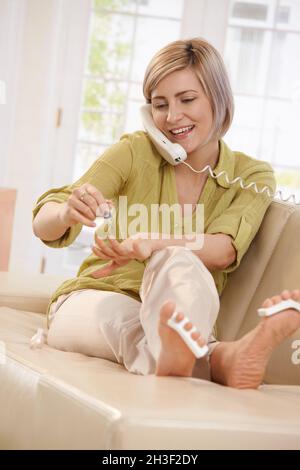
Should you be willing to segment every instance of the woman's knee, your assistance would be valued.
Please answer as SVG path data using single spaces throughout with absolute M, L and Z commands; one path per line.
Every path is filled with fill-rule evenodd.
M 196 270 L 199 270 L 199 274 L 204 275 L 208 278 L 214 282 L 211 274 L 202 261 L 193 251 L 188 248 L 184 246 L 169 246 L 154 252 L 151 257 L 147 266 L 146 270 L 149 271 L 165 268 L 165 269 L 172 268 L 177 265 L 183 267 L 194 266 Z

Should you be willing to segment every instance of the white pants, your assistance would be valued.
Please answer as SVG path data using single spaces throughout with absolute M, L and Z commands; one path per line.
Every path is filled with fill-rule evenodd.
M 219 298 L 213 278 L 210 273 L 198 257 L 185 247 L 170 246 L 165 249 L 154 252 L 145 270 L 140 291 L 142 303 L 126 295 L 113 292 L 87 289 L 60 296 L 51 306 L 50 315 L 50 325 L 47 342 L 51 346 L 61 350 L 77 352 L 106 359 L 123 364 L 129 372 L 145 375 L 153 374 L 160 351 L 160 338 L 158 332 L 159 315 L 162 304 L 167 300 L 175 301 L 177 311 L 185 314 L 197 328 L 208 343 L 210 350 L 217 344 L 212 332 L 219 310 Z M 209 379 L 208 357 L 197 361 L 193 376 Z

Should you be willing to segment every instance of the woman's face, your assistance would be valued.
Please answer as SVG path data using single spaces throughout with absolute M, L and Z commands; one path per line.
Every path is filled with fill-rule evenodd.
M 181 144 L 188 154 L 200 148 L 205 142 L 213 124 L 213 115 L 211 106 L 194 71 L 191 69 L 187 68 L 182 70 L 176 71 L 171 73 L 159 82 L 157 86 L 153 91 L 151 96 L 152 106 L 152 112 L 154 123 L 165 135 L 172 142 Z

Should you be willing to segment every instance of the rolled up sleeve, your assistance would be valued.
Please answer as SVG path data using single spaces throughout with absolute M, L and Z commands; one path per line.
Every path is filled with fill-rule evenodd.
M 222 271 L 226 273 L 232 272 L 239 266 L 242 259 L 259 229 L 265 214 L 272 200 L 266 193 L 261 194 L 257 194 L 252 187 L 248 189 L 238 189 L 238 190 L 232 202 L 227 209 L 208 226 L 206 233 L 212 234 L 221 233 L 230 235 L 232 239 L 232 244 L 236 251 L 236 258 L 233 263 Z M 248 178 L 244 180 L 246 185 L 252 182 L 256 182 L 258 189 L 261 189 L 267 185 L 271 193 L 274 193 L 276 186 L 273 170 L 268 164 L 264 164 L 266 168 L 252 174 Z
M 71 194 L 72 190 L 72 187 L 65 186 L 60 188 L 54 188 L 46 192 L 38 199 L 36 204 L 33 209 L 33 221 L 36 216 L 43 205 L 49 202 L 53 202 L 62 203 L 66 201 Z M 41 240 L 44 244 L 50 247 L 55 248 L 62 248 L 68 246 L 72 244 L 79 234 L 82 228 L 82 224 L 76 224 L 68 229 L 59 239 L 51 241 Z
M 86 183 L 93 185 L 108 199 L 113 199 L 119 194 L 129 177 L 132 166 L 132 151 L 130 143 L 127 138 L 121 138 L 120 142 L 113 145 L 103 153 L 80 179 L 70 185 L 52 189 L 44 193 L 37 201 L 33 209 L 33 220 L 43 205 L 49 202 L 54 202 L 61 203 L 66 202 L 74 189 L 79 187 Z M 68 229 L 59 239 L 52 241 L 48 241 L 42 240 L 47 246 L 55 248 L 62 248 L 71 245 L 75 240 L 79 234 L 82 228 L 82 224 L 76 224 Z

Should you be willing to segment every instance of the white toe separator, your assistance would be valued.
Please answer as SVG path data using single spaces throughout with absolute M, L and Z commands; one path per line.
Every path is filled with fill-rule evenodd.
M 289 300 L 284 300 L 277 304 L 267 308 L 261 308 L 257 311 L 259 316 L 263 317 L 267 317 L 275 314 L 287 309 L 294 309 L 298 311 L 300 314 L 300 303 L 292 299 L 287 299 Z
M 178 313 L 176 310 L 167 322 L 168 325 L 178 333 L 189 348 L 198 359 L 204 356 L 208 353 L 208 348 L 206 345 L 202 347 L 198 345 L 197 340 L 193 340 L 191 337 L 191 333 L 192 333 L 198 329 L 194 326 L 191 330 L 188 331 L 184 329 L 184 325 L 190 321 L 186 316 L 179 323 L 175 319 Z

